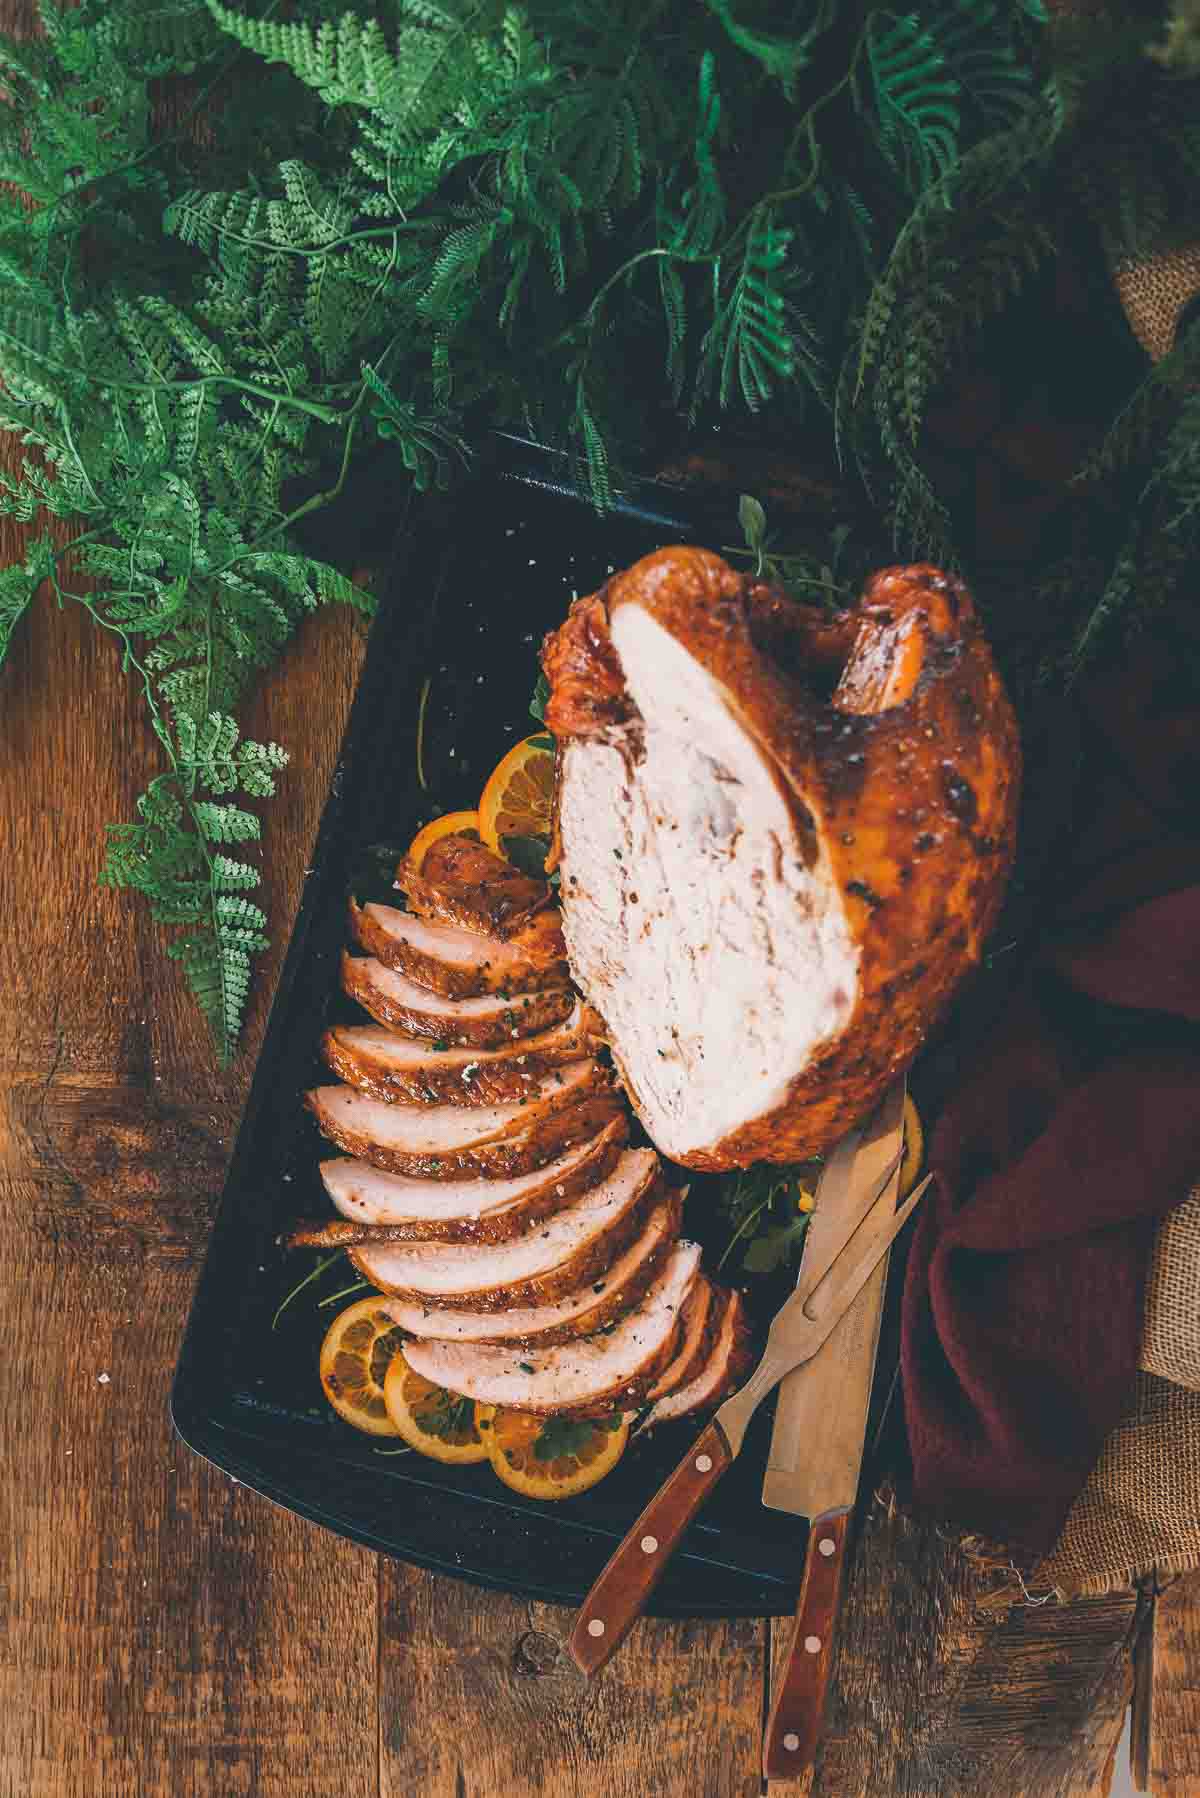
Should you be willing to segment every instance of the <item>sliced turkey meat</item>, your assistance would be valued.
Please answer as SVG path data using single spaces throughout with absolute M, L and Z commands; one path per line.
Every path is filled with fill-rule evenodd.
M 563 924 L 574 980 L 604 1018 L 615 1060 L 649 1136 L 666 1155 L 686 1165 L 717 1170 L 764 1159 L 789 1163 L 822 1151 L 868 1113 L 917 1048 L 978 956 L 999 909 L 1015 838 L 1020 758 L 1013 716 L 966 589 L 957 578 L 922 565 L 875 574 L 857 606 L 832 618 L 736 572 L 706 550 L 677 548 L 654 553 L 577 605 L 542 653 L 552 692 L 545 716 L 559 743 L 556 818 Z
M 652 1402 L 690 1381 L 703 1370 L 711 1354 L 725 1306 L 725 1291 L 714 1287 L 701 1273 L 693 1285 L 681 1314 L 681 1333 L 675 1354 L 646 1393 L 646 1402 Z
M 673 1354 L 679 1327 L 679 1313 L 699 1268 L 700 1250 L 697 1244 L 680 1242 L 673 1248 L 643 1299 L 609 1331 L 554 1347 L 533 1350 L 506 1346 L 414 1340 L 405 1345 L 405 1356 L 414 1371 L 453 1392 L 481 1401 L 540 1415 L 593 1415 L 636 1405 Z
M 749 1371 L 750 1353 L 750 1334 L 740 1293 L 733 1291 L 726 1296 L 718 1330 L 709 1357 L 701 1369 L 691 1380 L 658 1399 L 642 1427 L 650 1428 L 716 1405 L 733 1390 Z
M 449 925 L 436 923 L 397 908 L 371 902 L 359 908 L 352 900 L 350 908 L 351 931 L 357 943 L 386 967 L 396 969 L 427 989 L 451 998 L 463 999 L 500 991 L 516 994 L 564 985 L 568 977 L 564 942 L 557 910 L 537 913 L 517 936 L 507 941 L 495 940 Z
M 445 1048 L 377 1026 L 336 1026 L 325 1032 L 321 1049 L 328 1066 L 343 1081 L 380 1099 L 475 1106 L 512 1102 L 529 1097 L 548 1070 L 588 1055 L 601 1041 L 602 1027 L 598 1016 L 580 1000 L 564 1022 L 498 1050 Z
M 606 1270 L 556 1301 L 531 1307 L 508 1307 L 499 1311 L 459 1310 L 390 1298 L 384 1308 L 402 1329 L 417 1337 L 455 1342 L 515 1342 L 548 1346 L 597 1333 L 643 1297 L 679 1233 L 681 1209 L 680 1195 L 668 1194 L 655 1201 L 639 1234 Z
M 477 1108 L 405 1105 L 380 1101 L 341 1085 L 316 1088 L 306 1097 L 323 1133 L 342 1149 L 386 1171 L 449 1180 L 462 1173 L 509 1178 L 546 1165 L 570 1147 L 593 1135 L 622 1110 L 618 1094 L 604 1084 L 604 1073 L 593 1063 L 578 1063 L 543 1081 L 545 1092 L 521 1104 Z
M 502 1241 L 525 1230 L 605 1178 L 615 1165 L 628 1133 L 624 1115 L 616 1115 L 599 1130 L 542 1167 L 513 1178 L 431 1180 L 385 1172 L 359 1159 L 337 1158 L 321 1163 L 322 1180 L 341 1217 L 306 1226 L 290 1238 L 292 1246 L 344 1246 L 357 1241 Z
M 446 924 L 487 937 L 506 939 L 518 935 L 533 917 L 551 904 L 552 892 L 546 881 L 525 874 L 476 839 L 456 834 L 439 839 L 426 851 L 418 871 L 407 859 L 397 870 L 396 886 L 406 894 L 411 911 L 433 922 Z
M 361 1247 L 350 1250 L 351 1258 L 367 1280 L 383 1291 L 398 1297 L 434 1302 L 451 1309 L 487 1311 L 549 1303 L 599 1278 L 637 1235 L 660 1176 L 659 1162 L 652 1150 L 625 1150 L 607 1179 L 515 1239 L 497 1243 L 428 1243 Z
M 418 1038 L 475 1048 L 496 1048 L 548 1030 L 568 1018 L 576 1005 L 576 996 L 567 986 L 518 995 L 507 992 L 457 1000 L 435 994 L 399 972 L 383 966 L 377 959 L 342 955 L 343 990 L 381 1024 Z

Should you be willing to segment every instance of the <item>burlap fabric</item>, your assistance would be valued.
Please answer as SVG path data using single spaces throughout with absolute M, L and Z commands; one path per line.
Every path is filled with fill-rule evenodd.
M 1063 1597 L 1101 1593 L 1131 1583 L 1149 1572 L 1176 1574 L 1200 1567 L 1200 1187 L 1159 1226 L 1148 1283 L 1140 1373 L 1126 1419 L 1109 1438 L 1100 1460 L 1074 1504 L 1057 1545 L 1034 1575 L 1036 1583 L 1057 1590 Z M 1184 310 L 1200 295 L 1200 245 L 1116 264 L 1112 277 L 1135 336 L 1155 361 L 1170 352 Z
M 1140 1364 L 1144 1372 L 1200 1393 L 1200 1188 L 1165 1221 L 1158 1232 L 1147 1290 L 1146 1319 Z

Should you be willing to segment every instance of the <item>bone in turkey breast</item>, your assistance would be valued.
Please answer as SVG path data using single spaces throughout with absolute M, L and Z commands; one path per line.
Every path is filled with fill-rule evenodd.
M 377 1026 L 333 1026 L 322 1039 L 322 1053 L 331 1070 L 346 1083 L 385 1100 L 482 1106 L 528 1098 L 540 1078 L 552 1068 L 586 1056 L 601 1041 L 602 1021 L 581 1001 L 561 1024 L 495 1051 L 444 1047 Z
M 556 1300 L 530 1307 L 507 1306 L 495 1311 L 452 1309 L 413 1300 L 390 1299 L 384 1309 L 403 1330 L 417 1337 L 455 1342 L 514 1342 L 547 1346 L 596 1334 L 639 1301 L 649 1287 L 680 1231 L 681 1203 L 679 1194 L 664 1194 L 656 1199 L 639 1234 L 608 1267 Z
M 974 962 L 998 911 L 1014 844 L 1020 758 L 1013 716 L 966 590 L 958 579 L 925 566 L 885 570 L 871 578 L 857 607 L 831 618 L 745 577 L 702 549 L 658 551 L 577 604 L 542 652 L 551 693 L 545 716 L 559 743 L 555 833 L 564 931 L 574 980 L 604 1018 L 615 1061 L 649 1136 L 674 1161 L 705 1169 L 801 1159 L 824 1150 L 871 1109 L 917 1048 Z
M 475 1048 L 497 1048 L 547 1029 L 565 1020 L 575 1007 L 576 996 L 567 986 L 518 995 L 506 992 L 456 1000 L 429 991 L 405 975 L 386 967 L 374 958 L 342 955 L 342 989 L 381 1024 L 412 1036 Z
M 465 999 L 496 992 L 518 994 L 564 985 L 568 979 L 564 942 L 557 910 L 538 912 L 516 937 L 503 941 L 425 919 L 394 907 L 370 902 L 361 907 L 350 900 L 350 928 L 357 944 L 387 968 L 400 972 L 419 985 L 450 998 Z
M 405 1356 L 413 1370 L 441 1386 L 474 1399 L 537 1414 L 593 1415 L 636 1405 L 673 1352 L 681 1307 L 697 1274 L 700 1256 L 698 1244 L 677 1243 L 644 1298 L 610 1331 L 559 1346 L 533 1350 L 494 1345 L 415 1340 L 405 1345 Z
M 358 1247 L 349 1252 L 363 1276 L 387 1293 L 461 1309 L 486 1311 L 541 1304 L 575 1291 L 588 1280 L 597 1280 L 639 1231 L 659 1177 L 659 1162 L 653 1150 L 626 1150 L 606 1180 L 511 1241 L 495 1243 L 416 1243 Z
M 495 938 L 505 939 L 519 934 L 536 914 L 551 904 L 552 893 L 546 882 L 523 873 L 478 841 L 457 833 L 438 840 L 426 851 L 418 871 L 408 859 L 397 869 L 396 886 L 405 893 L 411 910 L 425 919 Z
M 618 1113 L 599 1130 L 541 1167 L 508 1179 L 468 1177 L 438 1181 L 386 1172 L 358 1159 L 338 1158 L 321 1163 L 322 1180 L 341 1217 L 308 1227 L 290 1240 L 309 1246 L 341 1246 L 347 1241 L 367 1240 L 371 1232 L 380 1232 L 380 1240 L 500 1241 L 516 1235 L 605 1178 L 614 1166 L 628 1136 L 626 1118 Z M 346 1231 L 365 1231 L 369 1235 L 348 1237 Z

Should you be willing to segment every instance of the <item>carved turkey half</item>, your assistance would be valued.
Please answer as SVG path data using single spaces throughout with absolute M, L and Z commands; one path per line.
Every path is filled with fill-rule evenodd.
M 573 978 L 603 1019 L 627 1091 L 653 1142 L 671 1159 L 702 1170 L 804 1158 L 825 1149 L 868 1112 L 915 1051 L 979 953 L 1000 905 L 1014 843 L 1020 764 L 1015 721 L 968 594 L 960 581 L 929 566 L 886 569 L 871 578 L 857 607 L 833 615 L 801 605 L 699 549 L 673 548 L 649 556 L 576 605 L 542 652 L 551 693 L 545 719 L 559 741 L 556 829 L 563 927 Z

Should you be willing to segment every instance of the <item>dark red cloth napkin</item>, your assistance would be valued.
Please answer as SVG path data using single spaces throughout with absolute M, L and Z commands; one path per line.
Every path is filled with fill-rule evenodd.
M 1162 647 L 1096 678 L 1073 708 L 1083 773 L 1062 832 L 1063 852 L 1040 913 L 1038 933 L 1005 1011 L 964 1061 L 962 1077 L 934 1133 L 929 1161 L 937 1174 L 913 1237 L 903 1300 L 901 1362 L 915 1501 L 967 1528 L 1035 1554 L 1048 1551 L 1130 1395 L 1140 1347 L 1145 1283 L 1156 1218 L 1182 1200 L 1200 1174 L 1200 1035 L 1193 1027 L 1200 1018 L 1200 697 L 1174 654 Z M 1025 782 L 1053 782 L 1062 770 L 1031 758 Z

